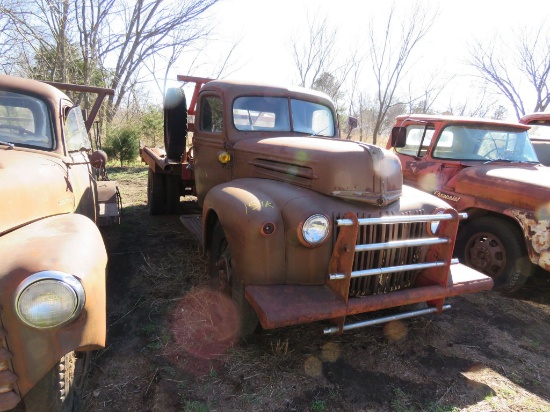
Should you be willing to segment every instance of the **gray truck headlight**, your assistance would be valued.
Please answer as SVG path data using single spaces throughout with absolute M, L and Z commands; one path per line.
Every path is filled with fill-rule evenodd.
M 316 214 L 309 217 L 304 223 L 302 227 L 302 236 L 305 241 L 308 245 L 313 246 L 317 246 L 321 244 L 327 238 L 330 231 L 330 224 L 329 219 L 325 216 L 321 214 Z
M 18 286 L 15 295 L 15 309 L 21 321 L 32 327 L 39 328 L 52 328 L 68 322 L 80 314 L 85 302 L 85 293 L 82 284 L 73 276 L 59 271 L 42 271 L 30 276 Z

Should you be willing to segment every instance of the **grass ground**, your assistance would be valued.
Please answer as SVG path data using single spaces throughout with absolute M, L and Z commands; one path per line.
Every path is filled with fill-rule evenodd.
M 236 342 L 208 332 L 224 330 L 215 326 L 216 310 L 212 309 L 210 295 L 205 291 L 207 260 L 200 252 L 198 244 L 182 227 L 177 216 L 149 216 L 146 207 L 146 167 L 136 166 L 110 169 L 110 177 L 119 181 L 125 207 L 122 225 L 105 229 L 103 233 L 109 251 L 108 284 L 108 339 L 106 348 L 96 353 L 89 381 L 85 411 L 388 411 L 404 412 L 421 411 L 441 412 L 462 411 L 550 411 L 550 277 L 540 272 L 520 291 L 510 296 L 492 292 L 449 298 L 452 308 L 440 315 L 417 318 L 350 332 L 340 336 L 323 336 L 320 323 L 272 330 L 259 330 L 245 341 Z

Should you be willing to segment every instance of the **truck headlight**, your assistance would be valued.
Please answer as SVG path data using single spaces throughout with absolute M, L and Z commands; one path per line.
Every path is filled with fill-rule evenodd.
M 321 214 L 315 214 L 306 219 L 306 220 L 302 226 L 301 232 L 303 240 L 310 246 L 317 246 L 323 243 L 323 241 L 327 238 L 330 231 L 330 224 L 329 219 L 325 216 Z
M 82 284 L 73 276 L 59 271 L 41 271 L 30 276 L 18 286 L 15 295 L 15 309 L 21 321 L 32 327 L 39 328 L 52 328 L 68 322 L 80 314 L 85 302 L 85 293 Z

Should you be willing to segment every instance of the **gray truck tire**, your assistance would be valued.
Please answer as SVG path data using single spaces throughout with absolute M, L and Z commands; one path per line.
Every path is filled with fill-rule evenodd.
M 165 150 L 168 158 L 173 159 L 180 159 L 185 151 L 187 134 L 187 111 L 185 95 L 181 88 L 169 88 L 166 93 L 164 103 L 164 138 Z
M 460 230 L 457 240 L 457 254 L 461 262 L 491 277 L 494 282 L 494 290 L 505 292 L 512 292 L 521 288 L 532 272 L 533 267 L 527 255 L 524 238 L 519 230 L 507 221 L 497 217 L 481 217 L 467 223 L 465 227 Z
M 90 352 L 70 352 L 62 357 L 59 362 L 23 397 L 26 412 L 40 412 L 44 411 L 53 412 L 76 412 L 82 409 L 85 380 L 88 373 L 91 357 Z
M 239 336 L 244 337 L 252 334 L 258 326 L 259 320 L 254 310 L 246 299 L 244 293 L 244 284 L 237 278 L 231 254 L 227 240 L 221 224 L 217 222 L 213 233 L 210 251 L 209 270 L 211 285 L 213 288 L 229 295 L 232 299 L 237 309 L 241 324 Z M 222 275 L 219 274 L 222 270 Z

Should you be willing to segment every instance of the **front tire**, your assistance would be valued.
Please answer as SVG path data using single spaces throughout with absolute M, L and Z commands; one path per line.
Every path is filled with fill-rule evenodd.
M 512 292 L 521 288 L 533 270 L 533 266 L 529 260 L 525 246 L 524 239 L 519 230 L 507 221 L 494 217 L 481 217 L 470 222 L 460 231 L 457 241 L 457 252 L 461 262 L 491 277 L 494 282 L 494 289 L 505 292 Z
M 259 320 L 254 310 L 246 299 L 244 293 L 245 285 L 236 275 L 234 264 L 227 240 L 222 225 L 217 222 L 213 233 L 210 252 L 209 270 L 211 285 L 214 289 L 231 296 L 239 315 L 240 321 L 240 336 L 245 337 L 253 333 L 258 326 Z
M 56 412 L 76 412 L 82 409 L 83 397 L 86 377 L 88 373 L 91 360 L 91 352 L 70 352 L 62 357 L 56 365 L 24 396 L 23 400 L 26 412 L 39 412 L 43 411 Z

